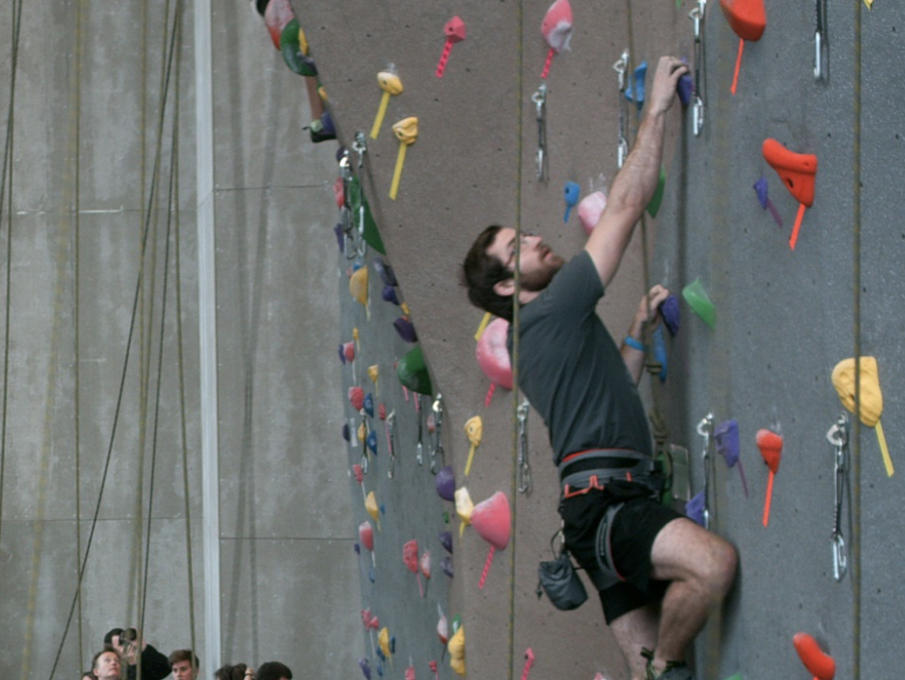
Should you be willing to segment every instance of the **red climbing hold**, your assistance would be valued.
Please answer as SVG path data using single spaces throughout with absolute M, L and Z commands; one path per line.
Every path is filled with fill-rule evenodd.
M 762 151 L 764 158 L 778 174 L 789 191 L 800 203 L 798 212 L 790 239 L 790 248 L 794 251 L 805 209 L 811 206 L 814 199 L 816 174 L 818 166 L 817 157 L 812 154 L 801 154 L 789 151 L 776 140 L 768 138 L 763 142 Z
M 289 0 L 270 0 L 264 13 L 265 24 L 269 32 L 275 47 L 278 51 L 281 49 L 280 38 L 283 30 L 290 21 L 295 18 L 294 12 Z
M 818 680 L 834 680 L 836 669 L 836 665 L 833 658 L 821 650 L 815 639 L 806 633 L 800 632 L 793 635 L 793 644 L 802 662 L 808 671 Z
M 720 6 L 731 28 L 742 40 L 757 41 L 761 38 L 766 26 L 766 15 L 763 0 L 720 0 Z

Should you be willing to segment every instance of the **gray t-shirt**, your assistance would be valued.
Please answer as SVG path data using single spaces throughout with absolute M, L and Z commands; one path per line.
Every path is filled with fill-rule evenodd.
M 617 346 L 595 311 L 597 302 L 604 294 L 603 285 L 587 250 L 564 265 L 544 291 L 520 310 L 519 374 L 520 386 L 532 405 L 542 416 L 547 427 L 556 465 L 568 454 L 590 449 L 627 449 L 652 455 L 651 441 L 645 410 Z M 509 348 L 512 353 L 512 339 L 510 333 Z

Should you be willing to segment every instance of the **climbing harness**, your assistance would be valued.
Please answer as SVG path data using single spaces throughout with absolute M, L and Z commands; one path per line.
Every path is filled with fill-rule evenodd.
M 700 136 L 704 123 L 705 108 L 701 93 L 702 75 L 704 60 L 703 27 L 707 0 L 698 0 L 697 6 L 690 11 L 689 16 L 692 20 L 694 25 L 694 72 L 694 88 L 692 110 L 693 132 L 695 136 Z
M 825 78 L 826 73 L 824 68 L 825 54 L 828 48 L 825 31 L 824 19 L 826 12 L 826 0 L 815 0 L 816 15 L 815 42 L 814 71 L 814 76 L 815 80 L 819 81 Z
M 625 94 L 625 74 L 629 65 L 629 53 L 626 49 L 622 54 L 619 60 L 614 63 L 613 68 L 617 74 L 619 97 L 619 128 L 617 148 L 617 166 L 621 169 L 628 154 L 629 149 L 626 134 L 626 129 L 628 113 L 628 100 Z
M 847 571 L 847 552 L 841 529 L 842 513 L 842 505 L 844 497 L 845 478 L 847 470 L 846 461 L 848 455 L 849 423 L 846 415 L 843 411 L 827 433 L 827 438 L 834 450 L 834 518 L 832 534 L 833 548 L 833 572 L 835 580 L 839 582 L 843 579 Z
M 441 467 L 443 467 L 445 457 L 442 440 L 443 400 L 442 396 L 439 392 L 432 405 L 432 411 L 435 425 L 431 443 L 430 460 L 430 472 L 436 475 Z
M 532 487 L 531 470 L 528 457 L 528 445 L 527 422 L 530 408 L 528 400 L 524 400 L 517 409 L 518 427 L 517 486 L 519 492 L 525 494 L 530 493 Z
M 390 479 L 394 478 L 396 458 L 395 451 L 396 425 L 396 415 L 394 409 L 387 416 L 385 422 L 385 429 L 389 460 L 389 465 L 386 476 Z
M 536 154 L 536 177 L 538 181 L 546 181 L 548 174 L 548 169 L 546 151 L 546 106 L 547 86 L 543 82 L 532 96 L 531 100 L 536 105 L 536 119 L 538 127 L 538 148 Z
M 711 471 L 711 460 L 710 451 L 714 425 L 714 418 L 712 413 L 708 413 L 699 423 L 697 427 L 697 432 L 704 440 L 702 454 L 702 462 L 704 482 L 703 491 L 704 497 L 703 516 L 704 528 L 710 530 L 709 482 Z

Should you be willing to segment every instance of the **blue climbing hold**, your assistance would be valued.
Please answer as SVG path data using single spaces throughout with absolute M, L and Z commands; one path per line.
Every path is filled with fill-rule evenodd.
M 564 189 L 565 208 L 564 217 L 564 223 L 568 223 L 570 214 L 572 208 L 577 205 L 580 195 L 580 187 L 575 181 L 570 181 L 565 184 Z

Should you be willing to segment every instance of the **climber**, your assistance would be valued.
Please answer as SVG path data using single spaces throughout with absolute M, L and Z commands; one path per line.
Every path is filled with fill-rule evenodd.
M 668 292 L 656 285 L 643 299 L 621 351 L 594 310 L 615 274 L 635 227 L 657 187 L 667 115 L 674 99 L 678 79 L 689 70 L 678 58 L 662 57 L 658 63 L 648 106 L 632 150 L 613 182 L 606 208 L 581 253 L 567 263 L 538 236 L 523 235 L 517 244 L 515 229 L 494 225 L 484 230 L 471 247 L 462 268 L 470 302 L 511 322 L 513 311 L 515 248 L 519 247 L 519 334 L 518 354 L 520 386 L 547 426 L 562 486 L 560 509 L 567 548 L 597 586 L 606 620 L 629 665 L 633 680 L 691 680 L 694 676 L 685 661 L 685 650 L 733 584 L 737 561 L 736 551 L 729 543 L 659 503 L 659 481 L 644 409 L 636 388 L 644 358 L 639 334 Z

